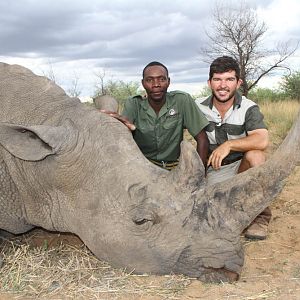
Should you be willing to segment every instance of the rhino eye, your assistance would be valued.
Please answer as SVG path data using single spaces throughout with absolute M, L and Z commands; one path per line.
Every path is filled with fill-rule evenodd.
M 132 221 L 137 225 L 142 225 L 150 221 L 153 221 L 145 218 L 142 219 L 136 219 Z

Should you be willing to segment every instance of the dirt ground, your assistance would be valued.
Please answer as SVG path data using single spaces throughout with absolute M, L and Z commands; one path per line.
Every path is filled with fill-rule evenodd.
M 269 228 L 269 234 L 267 240 L 263 241 L 244 241 L 245 253 L 245 264 L 239 281 L 233 284 L 208 285 L 193 281 L 184 291 L 180 299 L 205 299 L 209 300 L 238 299 L 252 300 L 261 299 L 300 299 L 300 183 L 300 167 L 297 167 L 293 173 L 289 177 L 285 187 L 281 194 L 275 199 L 271 207 L 273 216 Z

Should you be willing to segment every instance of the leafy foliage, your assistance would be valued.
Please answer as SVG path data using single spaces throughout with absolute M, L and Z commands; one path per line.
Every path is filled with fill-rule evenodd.
M 113 97 L 118 101 L 120 106 L 124 105 L 125 100 L 135 95 L 139 94 L 139 83 L 137 82 L 131 81 L 129 82 L 125 82 L 121 80 L 109 80 L 106 84 L 105 83 L 101 89 L 102 90 L 96 90 L 94 97 L 106 94 L 107 95 L 109 95 Z
M 200 91 L 200 92 L 194 95 L 191 96 L 195 99 L 200 98 L 204 98 L 209 96 L 210 94 L 211 96 L 211 90 L 208 86 L 204 86 Z
M 276 89 L 264 88 L 258 88 L 256 87 L 250 91 L 247 97 L 257 103 L 274 102 L 284 101 L 286 99 L 286 95 L 280 90 Z
M 300 71 L 288 75 L 284 76 L 283 75 L 283 80 L 281 84 L 281 88 L 285 94 L 288 98 L 295 99 L 298 101 L 300 101 Z

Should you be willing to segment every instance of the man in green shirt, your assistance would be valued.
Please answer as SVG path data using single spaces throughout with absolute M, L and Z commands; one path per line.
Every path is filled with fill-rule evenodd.
M 168 75 L 168 69 L 162 64 L 158 62 L 151 62 L 143 69 L 143 75 L 142 84 L 146 92 L 147 97 L 138 96 L 128 99 L 125 104 L 122 115 L 134 124 L 136 129 L 133 132 L 133 136 L 142 153 L 153 163 L 170 170 L 178 164 L 178 160 L 180 153 L 180 144 L 183 139 L 183 134 L 185 127 L 195 139 L 197 144 L 197 151 L 205 167 L 206 163 L 208 150 L 208 140 L 204 128 L 208 125 L 208 121 L 189 94 L 179 91 L 167 92 L 170 83 L 170 79 Z

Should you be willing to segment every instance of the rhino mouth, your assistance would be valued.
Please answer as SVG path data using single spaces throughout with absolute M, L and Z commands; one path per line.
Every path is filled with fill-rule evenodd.
M 224 242 L 224 240 L 217 239 L 213 242 L 217 245 L 213 248 L 212 241 L 204 248 L 196 249 L 192 246 L 186 247 L 181 253 L 174 267 L 173 272 L 176 274 L 183 274 L 190 277 L 195 278 L 204 282 L 211 282 L 215 283 L 226 282 L 232 282 L 238 280 L 244 261 L 244 257 L 243 250 L 240 244 L 236 249 L 232 249 L 232 243 L 228 241 L 227 246 Z M 220 242 L 224 244 L 225 245 L 220 245 Z

